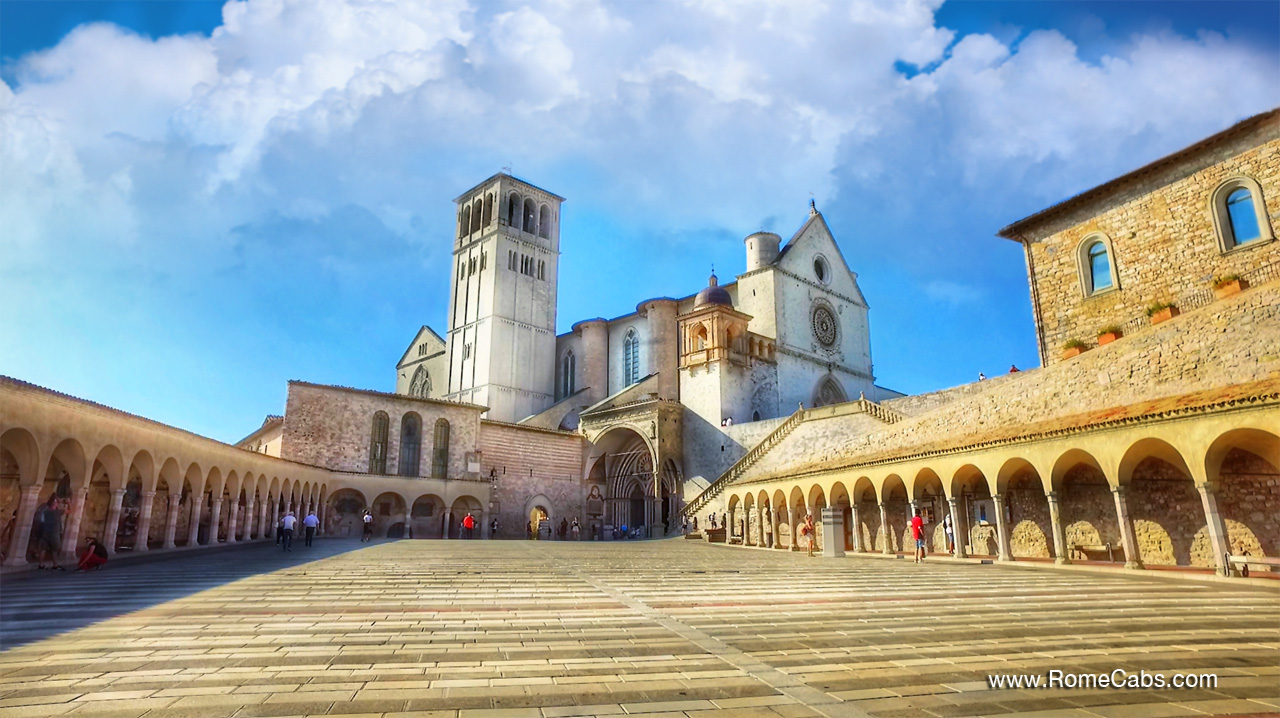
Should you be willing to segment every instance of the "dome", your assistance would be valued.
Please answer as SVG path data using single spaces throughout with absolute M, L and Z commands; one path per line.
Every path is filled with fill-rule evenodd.
M 697 308 L 708 305 L 722 305 L 732 307 L 732 300 L 728 292 L 724 289 L 718 286 L 718 278 L 712 273 L 709 278 L 707 287 L 702 290 L 696 295 L 693 308 Z

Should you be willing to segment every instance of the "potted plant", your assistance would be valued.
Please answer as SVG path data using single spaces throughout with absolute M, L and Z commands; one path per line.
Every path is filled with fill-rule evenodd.
M 1179 314 L 1179 311 L 1176 306 L 1168 302 L 1158 302 L 1149 306 L 1146 311 L 1149 318 L 1153 325 L 1166 321 Z
M 1247 287 L 1247 282 L 1241 278 L 1238 274 L 1230 274 L 1213 279 L 1213 290 L 1217 299 L 1222 299 L 1238 293 Z
M 1122 336 L 1122 329 L 1117 325 L 1108 325 L 1099 331 L 1098 337 L 1098 342 L 1099 346 L 1109 344 Z
M 1071 339 L 1064 344 L 1062 358 L 1068 359 L 1076 356 L 1087 350 L 1087 345 L 1082 341 L 1078 339 Z

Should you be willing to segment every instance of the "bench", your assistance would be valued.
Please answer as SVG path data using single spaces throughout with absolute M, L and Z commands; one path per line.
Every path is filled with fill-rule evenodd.
M 1115 562 L 1115 550 L 1112 544 L 1108 543 L 1102 544 L 1070 544 L 1068 547 L 1068 552 L 1074 559 L 1078 553 L 1079 557 L 1086 560 L 1101 560 L 1101 554 L 1105 552 L 1107 561 Z M 1095 559 L 1091 554 L 1095 554 L 1099 557 Z
M 1227 554 L 1226 557 L 1227 574 L 1230 575 L 1234 567 L 1241 577 L 1248 578 L 1249 576 L 1250 566 L 1258 567 L 1263 566 L 1273 569 L 1280 568 L 1280 558 L 1275 558 L 1262 556 L 1240 555 L 1233 555 Z

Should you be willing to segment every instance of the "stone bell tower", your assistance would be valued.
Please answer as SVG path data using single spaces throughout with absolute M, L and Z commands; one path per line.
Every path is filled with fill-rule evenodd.
M 563 198 L 501 172 L 463 193 L 455 201 L 458 212 L 451 276 L 447 343 L 448 389 L 445 399 L 489 406 L 487 418 L 514 423 L 553 404 L 560 213 Z
M 719 426 L 723 420 L 730 418 L 737 422 L 748 421 L 752 389 L 748 331 L 747 327 L 752 317 L 734 309 L 730 294 L 718 284 L 718 278 L 712 273 L 708 286 L 696 294 L 693 309 L 677 318 L 681 342 L 680 365 L 680 397 L 686 407 L 713 426 Z

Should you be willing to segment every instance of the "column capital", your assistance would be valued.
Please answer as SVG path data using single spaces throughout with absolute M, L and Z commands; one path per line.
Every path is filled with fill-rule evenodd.
M 1047 500 L 1051 502 L 1056 503 L 1059 497 L 1059 493 L 1056 489 L 1052 491 L 1046 492 L 1045 497 L 1046 495 Z
M 126 489 L 122 488 L 112 490 L 111 494 L 113 498 L 123 498 L 127 491 Z
M 1216 494 L 1219 488 L 1217 482 L 1211 481 L 1204 481 L 1206 482 L 1196 484 L 1197 490 L 1202 493 L 1212 494 Z
M 141 492 L 140 496 L 145 499 L 154 499 L 157 492 L 153 490 L 154 491 L 145 491 Z
M 1122 485 L 1118 485 L 1111 488 L 1111 492 L 1115 495 L 1122 498 L 1125 496 L 1127 486 Z
M 991 497 L 994 503 L 999 504 L 1003 503 L 1004 499 L 1004 495 L 997 493 L 993 493 Z

